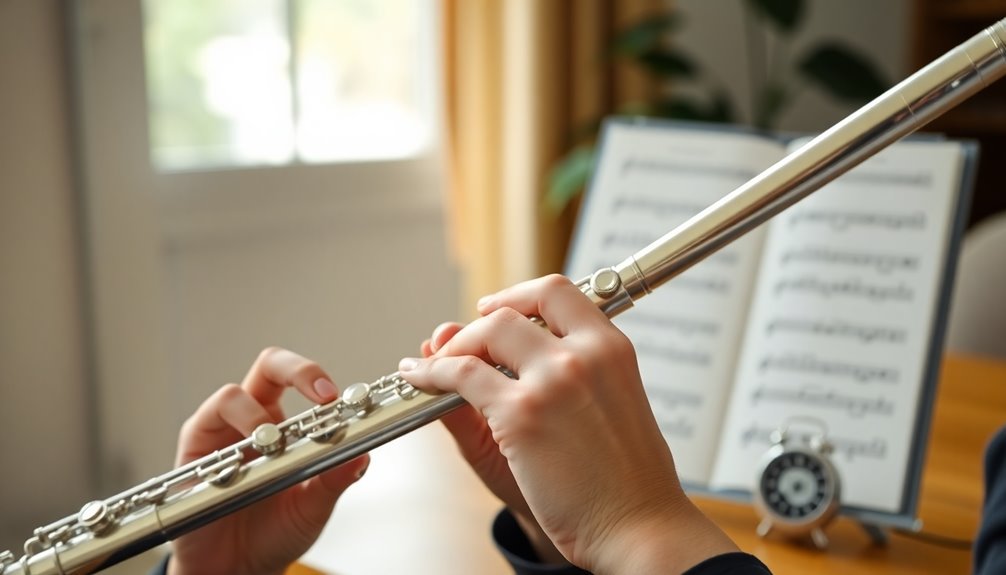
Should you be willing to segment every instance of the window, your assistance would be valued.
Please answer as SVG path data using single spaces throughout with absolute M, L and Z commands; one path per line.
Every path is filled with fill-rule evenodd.
M 396 159 L 418 156 L 431 146 L 434 135 L 434 11 L 429 0 L 146 0 L 144 4 L 144 32 L 151 163 L 158 172 L 244 166 Z

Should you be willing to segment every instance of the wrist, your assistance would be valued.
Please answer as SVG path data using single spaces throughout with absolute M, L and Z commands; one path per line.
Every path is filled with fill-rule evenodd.
M 655 574 L 681 573 L 711 557 L 740 550 L 728 536 L 685 497 L 660 513 L 635 518 L 613 529 L 595 556 L 593 571 L 600 574 L 613 573 Z
M 561 554 L 533 516 L 529 516 L 515 511 L 511 511 L 518 525 L 525 535 L 538 558 L 541 563 L 548 564 L 569 564 L 568 560 Z

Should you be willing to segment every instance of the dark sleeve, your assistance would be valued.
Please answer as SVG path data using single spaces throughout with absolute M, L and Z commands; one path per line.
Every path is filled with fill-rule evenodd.
M 570 564 L 560 565 L 550 565 L 541 563 L 525 535 L 510 512 L 505 508 L 497 516 L 493 524 L 492 533 L 497 547 L 513 568 L 516 575 L 590 575 L 588 572 Z M 719 555 L 706 560 L 686 571 L 683 575 L 771 575 L 770 571 L 763 563 L 753 556 L 742 552 L 736 552 Z
M 985 495 L 981 522 L 974 549 L 974 574 L 979 575 L 1006 574 L 1006 428 L 1001 428 L 986 449 L 984 466 Z
M 683 575 L 771 575 L 771 571 L 758 559 L 752 555 L 741 552 L 732 552 L 711 557 L 687 570 Z
M 590 575 L 590 573 L 571 564 L 558 565 L 541 563 L 525 534 L 513 516 L 508 509 L 503 509 L 495 518 L 492 528 L 492 534 L 497 547 L 513 568 L 516 575 Z

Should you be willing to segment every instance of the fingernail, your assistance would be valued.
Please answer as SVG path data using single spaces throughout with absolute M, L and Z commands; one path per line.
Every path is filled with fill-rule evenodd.
M 337 390 L 334 384 L 329 380 L 325 378 L 319 378 L 314 382 L 313 387 L 316 392 L 323 400 L 327 401 L 334 400 L 337 395 Z
M 483 308 L 491 302 L 492 296 L 487 295 L 482 297 L 478 300 L 476 305 L 478 309 Z
M 366 464 L 356 472 L 356 479 L 358 480 L 362 478 L 368 469 L 369 467 L 369 459 Z
M 414 369 L 418 366 L 419 362 L 416 358 L 407 357 L 400 360 L 398 368 L 400 372 L 405 372 L 410 371 Z

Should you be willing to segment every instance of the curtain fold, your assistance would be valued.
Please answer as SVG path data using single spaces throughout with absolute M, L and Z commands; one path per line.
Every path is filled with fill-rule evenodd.
M 656 88 L 644 74 L 609 58 L 606 53 L 616 32 L 640 18 L 669 7 L 667 0 L 442 0 L 445 110 L 449 190 L 446 198 L 451 248 L 462 272 L 462 318 L 471 318 L 477 298 L 522 280 L 561 270 L 576 209 L 551 215 L 542 205 L 548 171 L 573 145 L 576 131 L 632 102 L 643 100 Z

